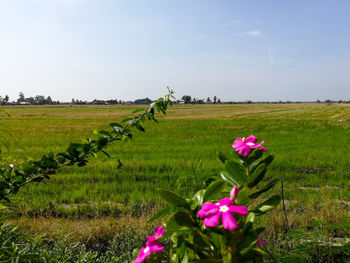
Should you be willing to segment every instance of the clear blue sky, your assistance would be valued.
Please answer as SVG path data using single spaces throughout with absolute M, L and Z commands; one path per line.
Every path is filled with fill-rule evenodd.
M 350 0 L 331 1 L 309 0 L 278 1 L 188 0 L 124 0 L 2 0 L 0 4 L 0 96 L 8 94 L 11 100 L 17 99 L 20 91 L 24 92 L 25 96 L 48 95 L 57 100 L 66 101 L 76 98 L 87 100 L 113 98 L 126 100 L 146 97 L 155 98 L 165 94 L 167 85 L 175 90 L 178 98 L 185 94 L 200 98 L 217 96 L 223 100 L 283 100 L 350 99 Z

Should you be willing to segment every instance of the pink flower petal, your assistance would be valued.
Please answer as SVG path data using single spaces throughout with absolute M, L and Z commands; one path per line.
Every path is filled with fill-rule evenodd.
M 161 238 L 164 234 L 164 228 L 162 227 L 156 227 L 155 229 L 155 233 L 157 237 L 157 239 Z
M 142 247 L 140 252 L 139 253 L 138 257 L 134 260 L 134 263 L 140 263 L 147 259 L 147 258 L 151 253 L 150 248 L 146 247 Z
M 257 139 L 254 135 L 251 135 L 245 139 L 244 142 L 246 143 L 251 142 L 252 143 L 256 143 Z
M 227 205 L 225 206 L 229 206 L 231 203 L 231 199 L 229 198 L 224 198 L 219 201 L 220 206 Z
M 244 147 L 237 148 L 236 150 L 238 153 L 239 154 L 246 157 L 247 155 L 248 157 L 251 151 L 251 147 L 247 146 L 242 146 Z
M 231 214 L 230 212 L 225 212 L 223 213 L 222 214 L 222 223 L 224 228 L 231 231 L 232 230 L 238 227 L 238 225 L 235 219 Z
M 202 209 L 206 210 L 207 211 L 211 210 L 212 209 L 217 207 L 217 205 L 213 203 L 205 203 L 202 205 Z
M 234 204 L 236 199 L 239 192 L 239 188 L 238 186 L 234 186 L 230 192 L 230 199 L 232 204 Z
M 217 207 L 212 209 L 208 211 L 207 210 L 206 216 L 210 216 L 215 214 L 219 212 L 219 206 L 217 206 Z
M 203 218 L 209 214 L 211 214 L 216 213 L 216 212 L 218 208 L 218 206 L 216 204 L 212 203 L 205 203 L 201 206 L 203 207 L 197 212 L 197 215 L 201 218 Z
M 260 236 L 258 236 L 258 241 L 256 245 L 259 249 L 260 248 L 267 245 L 267 242 Z
M 156 240 L 156 236 L 152 235 L 153 236 L 147 236 L 147 242 L 149 243 L 150 242 L 151 243 L 155 241 Z
M 204 219 L 203 224 L 208 227 L 213 227 L 217 226 L 219 222 L 220 216 L 221 213 L 219 212 L 217 213 L 209 216 Z
M 160 243 L 156 241 L 157 242 L 152 243 L 149 247 L 151 252 L 153 252 L 157 253 L 163 250 L 164 248 L 164 246 Z
M 232 213 L 235 213 L 243 215 L 248 215 L 248 212 L 246 207 L 244 206 L 240 206 L 232 205 L 229 207 L 229 211 Z
M 239 137 L 235 139 L 234 144 L 234 145 L 238 144 L 242 144 L 243 142 L 242 138 Z

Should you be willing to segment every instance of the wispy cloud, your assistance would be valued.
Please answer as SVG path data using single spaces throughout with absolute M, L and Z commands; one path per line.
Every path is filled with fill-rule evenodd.
M 248 31 L 238 34 L 240 36 L 255 37 L 259 37 L 263 34 L 258 30 L 254 30 L 252 31 Z
M 229 22 L 226 22 L 220 25 L 224 26 L 228 26 L 241 25 L 262 25 L 262 22 L 261 21 L 249 20 L 242 20 L 236 19 L 238 20 L 233 20 Z

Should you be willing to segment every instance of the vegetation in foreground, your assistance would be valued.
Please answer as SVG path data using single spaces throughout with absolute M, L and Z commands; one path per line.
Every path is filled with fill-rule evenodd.
M 76 173 L 70 174 L 70 179 L 77 178 L 76 183 L 91 190 L 100 189 L 89 196 L 86 191 L 81 194 L 82 199 L 60 200 L 53 195 L 46 199 L 51 200 L 43 210 L 39 204 L 36 208 L 33 202 L 28 202 L 28 194 L 33 190 L 32 197 L 45 191 L 60 188 L 58 183 L 66 181 L 71 187 L 66 194 L 74 195 L 74 188 L 78 186 L 73 180 L 68 180 L 64 171 L 51 179 L 47 184 L 28 187 L 26 191 L 27 199 L 21 193 L 16 201 L 22 215 L 78 218 L 83 217 L 99 217 L 107 215 L 122 215 L 137 211 L 144 215 L 162 205 L 156 197 L 155 188 L 161 186 L 191 185 L 182 194 L 187 195 L 195 190 L 195 184 L 217 172 L 217 162 L 215 156 L 207 150 L 208 146 L 215 150 L 235 132 L 241 134 L 243 129 L 248 134 L 255 130 L 269 138 L 269 148 L 273 148 L 279 158 L 268 176 L 270 178 L 281 171 L 286 174 L 285 178 L 286 194 L 288 211 L 298 212 L 301 203 L 307 201 L 304 209 L 328 222 L 337 221 L 341 213 L 347 214 L 346 209 L 338 209 L 347 205 L 347 181 L 346 146 L 344 133 L 348 128 L 348 108 L 322 105 L 317 107 L 304 105 L 303 109 L 288 107 L 283 109 L 269 105 L 257 105 L 245 108 L 240 105 L 241 108 L 215 105 L 211 108 L 187 107 L 177 107 L 172 111 L 183 111 L 183 116 L 174 115 L 161 123 L 159 127 L 153 126 L 146 142 L 142 136 L 131 144 L 127 143 L 108 152 L 115 156 L 119 153 L 125 166 L 118 172 L 112 164 L 101 170 L 96 169 L 98 164 L 102 168 L 103 162 L 114 162 L 115 158 L 99 160 L 93 167 L 83 171 L 76 169 Z M 110 169 L 114 174 L 114 179 L 122 185 L 126 181 L 124 187 L 135 190 L 130 193 L 126 191 L 104 191 L 107 184 L 111 185 L 111 175 L 105 181 L 98 178 Z M 302 220 L 290 220 L 294 228 L 303 220 L 309 218 L 309 214 L 299 211 L 298 215 Z M 332 200 L 334 211 L 326 209 L 328 200 Z M 331 148 L 334 144 L 333 138 L 338 138 L 338 149 Z M 119 208 L 119 212 L 115 214 L 111 213 L 112 208 Z M 102 111 L 114 110 L 107 107 L 97 109 Z M 89 108 L 79 108 L 80 112 L 89 111 Z M 278 219 L 273 226 L 278 232 Z M 62 184 L 61 194 L 68 188 Z M 180 175 L 194 175 L 188 179 Z M 334 199 L 338 199 L 339 203 L 334 207 Z M 230 136 L 220 134 L 230 132 Z M 103 206 L 108 206 L 102 214 Z M 315 143 L 315 134 L 317 134 L 317 143 Z M 132 167 L 136 159 L 137 166 Z M 146 207 L 147 201 L 153 201 Z M 278 145 L 285 147 L 278 150 Z M 174 153 L 173 149 L 182 150 Z M 129 206 L 131 199 L 134 206 Z M 159 150 L 153 152 L 146 149 Z M 135 179 L 138 172 L 139 180 Z M 152 163 L 152 158 L 158 160 Z M 142 195 L 136 190 L 142 190 Z M 41 147 L 36 153 L 40 154 Z M 19 152 L 10 154 L 15 156 Z M 150 172 L 154 176 L 147 176 Z M 130 186 L 133 181 L 137 183 Z M 235 115 L 235 120 L 230 120 Z M 61 141 L 73 141 L 69 139 Z M 88 174 L 93 171 L 94 175 Z M 316 204 L 316 209 L 312 208 Z

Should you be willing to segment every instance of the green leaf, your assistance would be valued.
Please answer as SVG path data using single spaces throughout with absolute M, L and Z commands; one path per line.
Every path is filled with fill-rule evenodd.
M 40 177 L 36 177 L 30 180 L 33 182 L 40 182 L 45 178 L 41 176 Z
M 123 165 L 119 158 L 118 157 L 118 162 L 117 169 L 121 169 Z
M 231 263 L 232 257 L 232 256 L 231 252 L 229 252 L 224 256 L 223 263 Z
M 166 208 L 159 211 L 150 218 L 147 223 L 150 223 L 163 217 L 171 213 L 173 209 L 173 207 L 169 206 L 170 207 L 166 207 Z
M 245 223 L 243 227 L 244 232 L 245 232 L 249 231 L 252 227 L 255 220 L 255 214 L 253 213 L 249 213 L 247 217 L 246 218 Z
M 143 108 L 139 108 L 135 109 L 132 113 L 133 114 L 143 111 L 145 111 L 145 109 Z
M 106 155 L 106 156 L 110 158 L 111 157 L 106 151 L 102 150 L 100 151 Z
M 250 195 L 249 198 L 254 199 L 258 197 L 263 193 L 266 192 L 276 185 L 279 181 L 279 179 L 275 179 L 273 180 L 263 187 L 261 190 Z
M 257 239 L 258 237 L 255 231 L 250 231 L 244 235 L 242 241 L 238 244 L 237 249 L 240 253 L 240 255 L 244 255 L 246 254 L 254 248 L 256 247 Z
M 249 192 L 250 192 L 248 188 L 244 187 L 246 188 L 243 188 L 243 189 L 239 191 L 236 201 L 237 205 L 243 205 L 247 204 L 247 203 L 249 199 Z
M 229 160 L 229 159 L 225 154 L 220 151 L 218 151 L 217 155 L 218 153 L 218 156 L 219 160 L 220 159 L 223 164 L 225 164 L 225 161 Z
M 210 198 L 216 197 L 221 194 L 223 189 L 224 189 L 225 185 L 225 181 L 220 179 L 216 181 L 215 181 L 208 186 L 204 194 L 203 198 L 203 202 L 207 202 L 207 201 L 212 199 Z
M 237 186 L 238 184 L 239 183 L 235 181 L 231 176 L 230 174 L 225 171 L 224 171 L 220 172 L 220 174 L 221 178 L 225 181 L 231 186 L 234 187 L 232 186 Z
M 156 104 L 156 102 L 152 102 L 149 106 L 147 110 L 149 112 L 151 112 L 154 107 Z
M 189 214 L 182 211 L 177 211 L 179 212 L 174 213 L 169 219 L 167 223 L 167 230 L 171 232 L 174 232 L 178 230 L 186 230 L 190 229 L 195 226 L 195 224 Z
M 196 206 L 201 206 L 203 203 L 203 198 L 206 190 L 204 189 L 200 189 L 202 190 L 197 191 L 193 198 L 192 199 L 196 201 Z
M 261 215 L 271 210 L 277 206 L 280 202 L 281 201 L 281 197 L 278 195 L 274 195 L 267 200 L 262 203 L 256 207 L 253 211 L 256 215 Z
M 6 182 L 0 182 L 0 193 L 4 192 L 11 187 L 10 186 L 7 182 Z
M 144 132 L 145 132 L 145 130 L 142 126 L 137 123 L 135 123 L 135 126 L 139 131 Z
M 273 161 L 274 157 L 273 155 L 268 155 L 268 156 L 264 158 L 264 159 L 257 163 L 252 164 L 249 169 L 250 173 L 253 173 L 258 166 L 264 163 L 267 166 L 265 167 L 269 166 L 269 164 Z
M 264 177 L 267 171 L 267 168 L 265 162 L 258 166 L 258 167 L 253 173 L 251 177 L 251 179 L 248 185 L 249 188 L 252 188 L 258 184 Z
M 186 200 L 172 192 L 164 189 L 158 189 L 159 195 L 166 201 L 176 206 L 188 207 L 188 204 Z
M 14 181 L 15 182 L 20 183 L 20 184 L 24 182 L 24 177 L 22 176 L 17 176 Z
M 247 179 L 246 175 L 241 165 L 231 160 L 229 160 L 225 162 L 225 166 L 226 170 L 229 174 L 231 178 L 235 183 L 236 181 L 236 185 L 240 186 L 246 183 Z
M 252 153 L 247 157 L 245 161 L 248 165 L 261 158 L 263 154 L 263 149 L 254 149 Z
M 123 123 L 128 122 L 133 120 L 133 118 L 129 117 L 125 118 L 121 121 Z
M 98 133 L 99 134 L 107 136 L 108 136 L 111 134 L 107 131 L 103 130 L 99 130 Z

